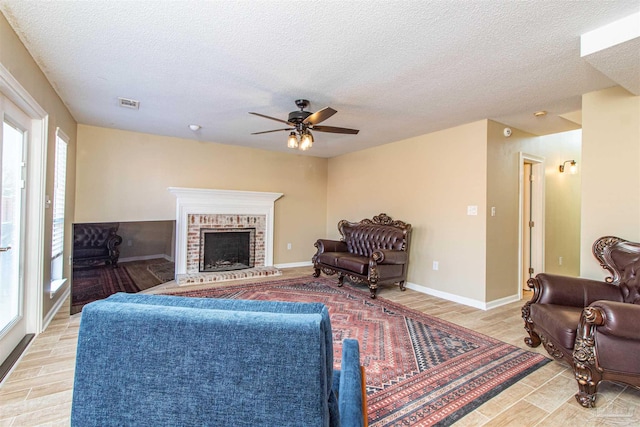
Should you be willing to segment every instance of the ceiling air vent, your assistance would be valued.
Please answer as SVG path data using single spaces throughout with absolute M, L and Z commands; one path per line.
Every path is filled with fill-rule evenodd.
M 118 103 L 120 107 L 134 109 L 139 109 L 140 102 L 136 100 L 124 98 L 118 98 Z

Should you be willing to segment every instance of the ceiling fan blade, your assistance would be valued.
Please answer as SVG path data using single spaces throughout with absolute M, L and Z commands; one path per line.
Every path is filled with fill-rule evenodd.
M 282 129 L 279 129 L 264 131 L 252 133 L 250 134 L 253 135 L 268 133 L 282 131 L 292 131 L 296 129 L 294 128 L 286 128 Z
M 327 119 L 334 115 L 337 111 L 329 107 L 320 110 L 312 114 L 305 119 L 303 123 L 310 125 L 315 125 L 322 122 Z
M 280 119 L 268 116 L 258 113 L 253 112 L 249 112 L 249 114 L 250 114 L 262 117 L 268 119 L 291 125 L 295 125 L 285 120 Z
M 327 126 L 313 126 L 312 129 L 314 131 L 327 132 L 331 133 L 352 134 L 358 134 L 360 130 L 337 127 Z

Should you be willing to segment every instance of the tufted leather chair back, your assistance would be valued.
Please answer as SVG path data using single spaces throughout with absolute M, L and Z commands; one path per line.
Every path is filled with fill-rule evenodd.
M 605 279 L 608 282 L 618 286 L 621 292 L 624 302 L 636 304 L 640 304 L 640 244 L 622 240 L 604 249 L 602 253 L 603 267 L 611 272 L 612 276 Z
M 609 256 L 612 260 L 615 268 L 619 273 L 618 285 L 621 291 L 624 301 L 628 303 L 640 304 L 640 245 L 629 242 L 623 242 L 611 247 Z
M 115 235 L 120 225 L 116 223 L 103 223 L 101 224 L 75 224 L 74 229 L 74 247 L 79 248 L 95 248 L 104 246 L 111 235 Z
M 342 240 L 346 242 L 348 250 L 351 253 L 361 256 L 369 257 L 374 251 L 379 249 L 398 250 L 407 250 L 410 225 L 408 229 L 392 225 L 386 225 L 367 223 L 352 223 L 345 221 L 341 221 L 338 227 L 343 237 Z

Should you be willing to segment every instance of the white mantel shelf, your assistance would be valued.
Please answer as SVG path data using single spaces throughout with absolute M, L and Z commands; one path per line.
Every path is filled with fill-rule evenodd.
M 226 190 L 192 188 L 171 187 L 167 190 L 176 196 L 176 275 L 186 273 L 186 262 L 188 214 L 228 214 L 251 215 L 266 215 L 265 247 L 265 266 L 273 266 L 273 248 L 274 206 L 275 201 L 284 195 L 281 193 Z

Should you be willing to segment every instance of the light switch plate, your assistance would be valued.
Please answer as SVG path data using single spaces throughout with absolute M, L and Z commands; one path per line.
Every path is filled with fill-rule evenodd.
M 467 215 L 474 216 L 478 215 L 478 206 L 476 205 L 469 205 L 467 208 Z

